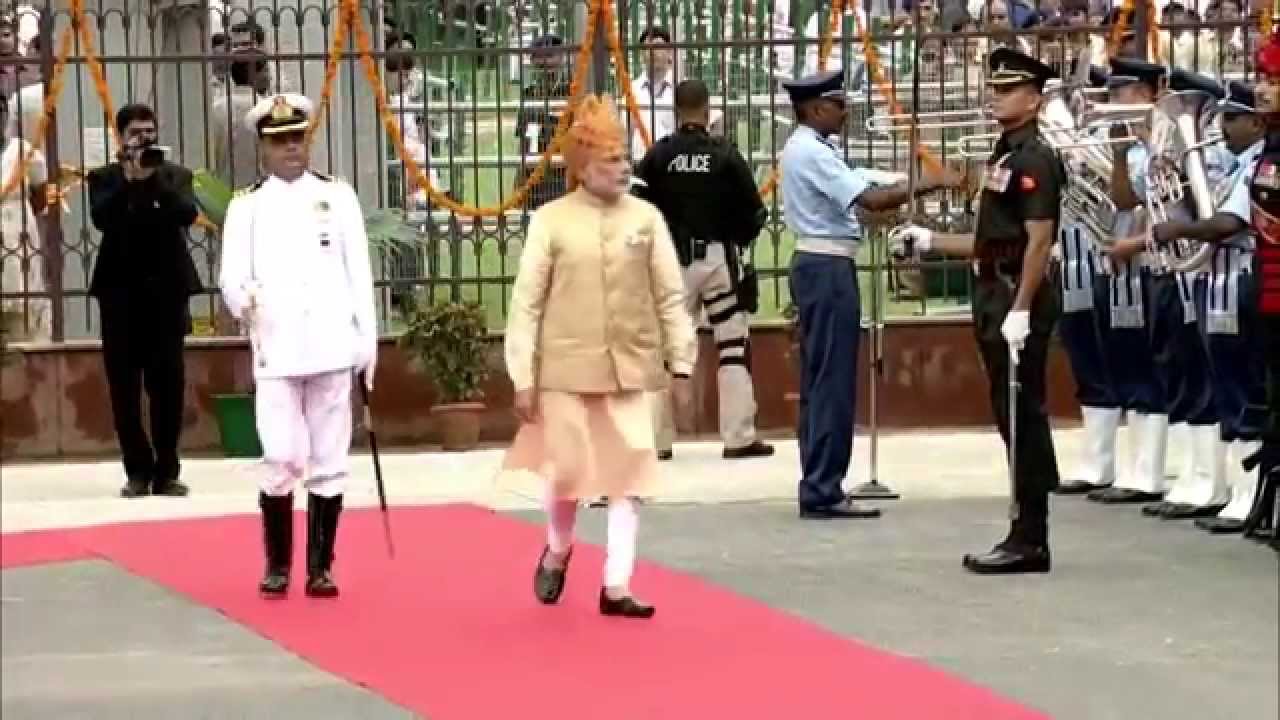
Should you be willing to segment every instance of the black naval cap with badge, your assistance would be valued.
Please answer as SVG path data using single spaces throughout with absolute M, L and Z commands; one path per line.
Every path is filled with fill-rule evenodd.
M 1011 88 L 1023 85 L 1032 85 L 1042 93 L 1048 80 L 1057 75 L 1052 68 L 1034 58 L 1006 47 L 1000 47 L 993 51 L 988 58 L 989 71 L 987 75 L 986 84 L 998 88 Z
M 288 134 L 305 133 L 308 127 L 313 110 L 313 105 L 310 99 L 305 96 L 294 93 L 285 93 L 263 98 L 246 114 L 245 126 L 263 138 Z
M 1211 77 L 1181 68 L 1173 68 L 1169 73 L 1169 90 L 1175 92 L 1199 91 L 1211 96 L 1216 102 L 1226 96 L 1226 91 L 1223 86 Z

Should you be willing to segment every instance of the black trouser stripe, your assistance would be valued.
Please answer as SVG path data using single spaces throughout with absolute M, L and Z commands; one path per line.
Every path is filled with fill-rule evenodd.
M 733 305 L 726 309 L 721 311 L 708 314 L 708 320 L 714 325 L 719 325 L 731 320 L 738 311 L 737 305 Z
M 740 366 L 747 367 L 748 365 L 747 356 L 742 356 L 720 357 L 719 364 L 721 367 L 728 366 Z
M 730 290 L 715 296 L 704 299 L 707 305 L 715 305 L 729 299 L 736 299 L 736 291 Z
M 722 340 L 717 342 L 717 349 L 722 350 L 734 347 L 746 347 L 747 343 L 747 339 L 744 335 L 744 337 Z

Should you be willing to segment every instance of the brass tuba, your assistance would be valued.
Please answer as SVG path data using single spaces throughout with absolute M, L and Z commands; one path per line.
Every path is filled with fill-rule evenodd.
M 1189 190 L 1196 219 L 1207 219 L 1215 213 L 1217 200 L 1209 185 L 1203 154 L 1204 148 L 1215 141 L 1204 137 L 1208 126 L 1204 118 L 1216 100 L 1210 94 L 1196 90 L 1169 92 L 1157 102 L 1151 131 L 1146 172 L 1147 178 L 1145 203 L 1152 225 L 1167 221 L 1170 216 L 1170 208 L 1184 202 Z M 1170 269 L 1182 272 L 1192 272 L 1207 266 L 1213 254 L 1213 244 L 1195 241 L 1186 253 L 1171 253 L 1159 248 L 1154 248 Z
M 1101 245 L 1112 243 L 1117 214 L 1117 209 L 1111 197 L 1110 186 L 1112 167 L 1112 151 L 1108 140 L 1088 137 L 1085 133 L 1088 127 L 1079 125 L 1071 109 L 1067 94 L 1078 89 L 1061 83 L 1046 88 L 1046 103 L 1039 116 L 1041 133 L 1047 143 L 1057 151 L 1067 171 L 1068 180 L 1063 195 L 1064 221 L 1080 223 L 1085 226 Z

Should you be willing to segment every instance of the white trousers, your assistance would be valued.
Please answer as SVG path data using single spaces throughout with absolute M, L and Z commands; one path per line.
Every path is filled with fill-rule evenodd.
M 611 588 L 625 588 L 629 584 L 634 568 L 638 527 L 637 503 L 629 497 L 610 498 L 607 513 L 606 559 L 604 573 L 604 586 Z M 562 554 L 572 547 L 578 503 L 575 499 L 552 499 L 547 501 L 548 525 L 548 545 L 552 553 Z
M 737 296 L 725 256 L 726 249 L 720 242 L 708 245 L 705 258 L 693 261 L 684 271 L 686 294 L 686 308 L 697 325 L 699 312 L 705 309 L 718 350 L 719 364 L 717 375 L 720 435 L 726 448 L 734 449 L 751 445 L 756 439 L 755 417 L 757 410 L 751 376 L 747 364 L 747 344 L 749 336 L 749 317 L 739 309 Z M 675 434 L 670 393 L 666 391 L 654 395 L 655 448 L 662 451 L 671 449 Z
M 257 383 L 255 398 L 256 421 L 267 470 L 260 477 L 259 488 L 269 496 L 289 495 L 304 476 L 306 490 L 322 497 L 333 497 L 344 492 L 349 470 L 349 455 L 352 430 L 351 369 L 300 377 L 260 379 Z

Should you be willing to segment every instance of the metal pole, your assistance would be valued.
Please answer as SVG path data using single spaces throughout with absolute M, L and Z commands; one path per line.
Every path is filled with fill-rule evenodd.
M 872 303 L 869 339 L 871 346 L 869 355 L 870 361 L 869 396 L 870 447 L 869 480 L 855 487 L 850 496 L 858 499 L 873 499 L 884 500 L 899 499 L 900 495 L 887 486 L 879 483 L 878 464 L 879 387 L 883 379 L 884 363 L 883 355 L 884 307 L 883 291 L 885 279 L 882 275 L 887 269 L 886 258 L 881 256 L 879 239 L 873 237 L 870 244 L 871 258 Z M 920 18 L 919 3 L 914 4 L 913 41 L 912 123 L 910 129 L 910 158 L 908 164 L 908 200 L 909 216 L 914 217 L 914 196 L 918 181 L 918 163 L 915 150 L 918 142 L 918 106 L 920 75 L 918 71 L 919 53 L 918 37 Z
M 62 209 L 59 201 L 48 207 L 45 214 L 41 246 L 41 251 L 45 256 L 45 280 L 52 308 L 52 341 L 61 343 L 65 338 L 65 313 L 63 293 L 63 250 Z M 47 93 L 54 66 L 57 38 L 55 34 L 56 17 L 49 3 L 39 17 L 42 81 Z M 55 102 L 48 122 L 45 140 L 45 155 L 50 182 L 57 183 L 61 168 L 58 149 L 58 122 Z
M 1143 60 L 1150 60 L 1148 39 L 1150 31 L 1151 18 L 1148 11 L 1150 4 L 1147 0 L 1136 0 L 1132 22 L 1135 34 L 1135 42 L 1137 46 L 1137 58 Z

